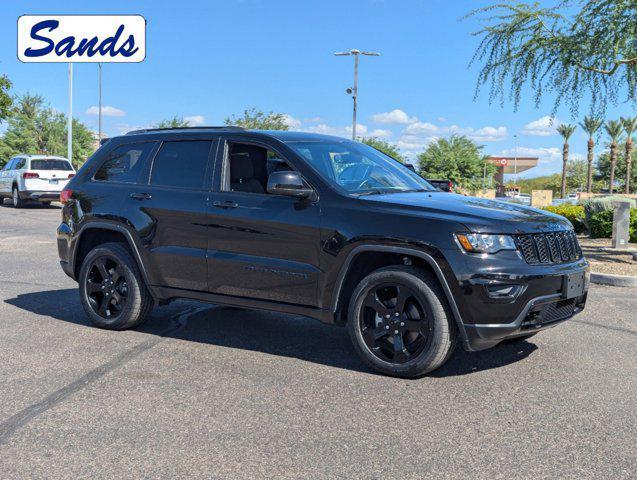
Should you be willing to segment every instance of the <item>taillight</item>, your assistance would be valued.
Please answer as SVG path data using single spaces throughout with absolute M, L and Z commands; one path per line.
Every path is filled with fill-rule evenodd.
M 68 175 L 68 179 L 70 179 L 75 176 L 75 173 L 72 173 Z
M 32 179 L 39 178 L 39 174 L 34 172 L 24 172 L 21 176 L 25 179 Z
M 73 191 L 69 189 L 63 189 L 60 194 L 60 203 L 65 204 L 69 201 L 72 195 Z

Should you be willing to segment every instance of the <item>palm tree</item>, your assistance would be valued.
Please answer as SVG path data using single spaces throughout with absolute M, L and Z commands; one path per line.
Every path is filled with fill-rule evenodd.
M 627 136 L 625 144 L 626 177 L 625 180 L 625 193 L 630 194 L 630 182 L 632 171 L 632 156 L 633 144 L 632 135 L 637 129 L 637 117 L 629 117 L 627 118 L 621 117 L 620 120 Z
M 581 128 L 589 135 L 587 160 L 588 164 L 587 177 L 587 192 L 591 194 L 592 182 L 592 165 L 594 158 L 594 136 L 604 122 L 601 119 L 589 116 L 585 116 L 583 120 L 580 124 Z
M 565 199 L 566 193 L 566 168 L 568 160 L 569 152 L 569 147 L 568 140 L 575 130 L 577 128 L 576 125 L 568 124 L 560 124 L 557 128 L 558 133 L 562 136 L 564 140 L 563 151 L 563 163 L 561 183 L 561 197 Z
M 611 163 L 609 193 L 612 194 L 613 190 L 614 177 L 617 159 L 617 149 L 618 145 L 617 142 L 623 131 L 623 127 L 620 121 L 614 120 L 610 120 L 612 121 L 607 121 L 604 127 L 606 132 L 611 138 L 610 149 L 610 159 Z

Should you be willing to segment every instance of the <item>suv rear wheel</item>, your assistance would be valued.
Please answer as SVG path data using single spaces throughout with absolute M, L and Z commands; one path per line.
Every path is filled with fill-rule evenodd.
M 356 351 L 369 366 L 382 373 L 399 377 L 410 378 L 421 376 L 438 368 L 451 356 L 456 342 L 455 328 L 444 295 L 436 278 L 428 272 L 413 267 L 391 266 L 374 271 L 362 280 L 355 290 L 350 301 L 348 316 L 348 330 Z
M 106 243 L 98 246 L 89 252 L 83 261 L 78 279 L 82 306 L 93 324 L 101 328 L 120 330 L 135 327 L 143 322 L 154 306 L 154 301 L 144 283 L 137 264 L 126 247 L 119 243 Z

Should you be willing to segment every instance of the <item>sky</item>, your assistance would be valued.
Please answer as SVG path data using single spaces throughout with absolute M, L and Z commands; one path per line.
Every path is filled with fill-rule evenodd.
M 353 82 L 353 58 L 333 56 L 334 52 L 355 49 L 380 52 L 380 57 L 361 57 L 359 76 L 358 135 L 379 137 L 397 144 L 403 153 L 414 159 L 434 138 L 463 133 L 484 146 L 484 153 L 494 155 L 540 156 L 539 166 L 520 175 L 530 177 L 561 171 L 561 141 L 554 128 L 560 122 L 574 122 L 567 109 L 559 110 L 551 121 L 552 98 L 548 95 L 538 109 L 530 96 L 524 96 L 517 113 L 511 104 L 489 104 L 486 92 L 474 98 L 478 67 L 468 67 L 479 39 L 470 34 L 481 27 L 475 18 L 462 20 L 463 16 L 476 7 L 492 3 L 480 0 L 235 0 L 127 1 L 91 2 L 72 0 L 58 1 L 26 1 L 0 0 L 0 74 L 6 74 L 13 83 L 12 94 L 36 93 L 44 96 L 54 109 L 68 111 L 67 65 L 63 64 L 27 64 L 17 60 L 16 23 L 21 14 L 142 14 L 147 20 L 145 61 L 137 64 L 103 64 L 103 129 L 109 137 L 148 126 L 175 115 L 189 119 L 193 125 L 220 125 L 226 117 L 252 107 L 286 114 L 291 129 L 333 134 L 347 137 L 351 136 L 352 100 L 344 91 Z M 98 69 L 96 64 L 74 64 L 73 116 L 97 131 Z M 584 158 L 587 137 L 579 128 L 571 140 L 571 157 Z M 608 117 L 635 114 L 628 103 L 609 107 Z M 589 106 L 581 105 L 582 116 Z

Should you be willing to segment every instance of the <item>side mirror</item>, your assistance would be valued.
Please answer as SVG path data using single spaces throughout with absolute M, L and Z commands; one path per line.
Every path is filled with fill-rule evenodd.
M 296 171 L 277 171 L 269 175 L 267 186 L 267 192 L 273 194 L 291 196 L 299 198 L 308 198 L 314 191 L 305 185 L 301 176 Z

